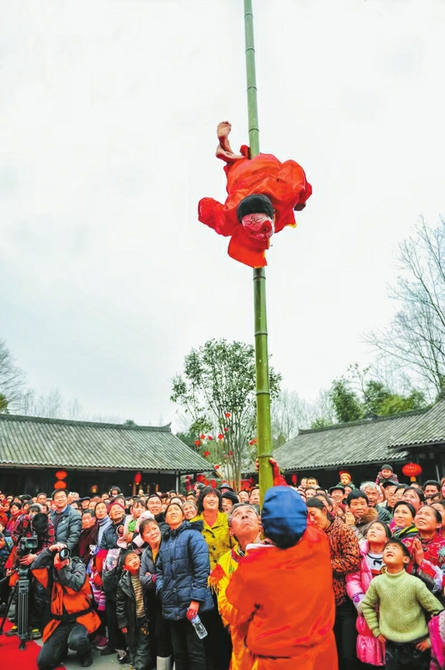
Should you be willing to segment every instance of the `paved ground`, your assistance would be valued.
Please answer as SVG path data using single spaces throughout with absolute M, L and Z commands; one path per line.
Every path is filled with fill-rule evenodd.
M 101 670 L 116 670 L 121 668 L 124 670 L 130 670 L 130 664 L 123 665 L 118 662 L 116 658 L 116 654 L 105 656 L 100 656 L 100 652 L 97 650 L 93 650 L 93 657 L 94 661 L 91 667 L 93 669 L 98 668 Z M 75 656 L 76 655 L 70 655 L 63 665 L 69 670 L 79 670 L 80 666 Z

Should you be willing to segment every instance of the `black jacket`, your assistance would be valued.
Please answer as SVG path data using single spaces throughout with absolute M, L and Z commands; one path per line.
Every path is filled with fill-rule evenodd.
M 118 585 L 116 595 L 116 614 L 119 628 L 128 628 L 127 638 L 127 642 L 130 648 L 133 646 L 138 624 L 136 612 L 136 599 L 131 580 L 130 572 L 124 570 Z M 146 602 L 145 591 L 143 588 L 144 600 L 144 606 L 146 610 Z

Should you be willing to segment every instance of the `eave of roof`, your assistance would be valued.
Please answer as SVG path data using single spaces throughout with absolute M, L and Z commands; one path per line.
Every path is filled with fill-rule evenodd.
M 158 427 L 146 426 L 136 426 L 56 419 L 0 414 L 0 465 L 6 466 L 65 467 L 70 468 L 139 470 L 188 473 L 207 471 L 213 467 L 210 463 L 187 446 L 171 432 L 170 425 Z
M 297 436 L 275 450 L 274 455 L 282 468 L 287 471 L 313 469 L 391 461 L 405 460 L 410 453 L 405 449 L 421 444 L 425 446 L 445 443 L 445 399 L 441 399 L 436 405 L 429 409 L 345 424 L 339 424 L 326 428 L 307 430 L 301 430 Z

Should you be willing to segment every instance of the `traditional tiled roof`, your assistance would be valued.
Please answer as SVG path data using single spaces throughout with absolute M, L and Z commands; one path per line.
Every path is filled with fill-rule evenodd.
M 162 427 L 134 426 L 64 420 L 0 414 L 0 466 L 8 466 L 73 467 L 77 468 L 137 470 L 188 473 L 207 471 L 212 467 L 206 460 L 196 453 L 172 433 L 169 425 Z
M 445 398 L 428 410 L 423 410 L 387 417 L 336 425 L 326 428 L 310 430 L 300 430 L 298 435 L 274 451 L 274 455 L 283 470 L 302 470 L 378 462 L 406 460 L 409 453 L 406 449 L 413 446 L 424 446 L 445 443 Z
M 431 446 L 439 444 L 445 444 L 445 398 L 443 398 L 433 406 L 430 410 L 423 414 L 418 416 L 415 421 L 407 422 L 406 431 L 395 440 L 388 445 L 394 447 L 400 447 Z

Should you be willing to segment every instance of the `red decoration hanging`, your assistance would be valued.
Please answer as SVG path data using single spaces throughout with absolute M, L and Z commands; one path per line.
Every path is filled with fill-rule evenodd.
M 294 485 L 297 483 L 297 476 L 295 473 L 291 475 L 291 480 Z
M 58 470 L 55 474 L 56 479 L 61 480 L 66 478 L 67 476 L 67 472 L 63 470 Z
M 142 476 L 141 472 L 139 472 L 135 474 L 134 478 L 134 482 L 137 486 L 138 485 L 140 484 L 142 480 Z
M 405 464 L 402 468 L 402 472 L 405 476 L 410 477 L 415 477 L 419 476 L 422 472 L 422 468 L 419 464 L 411 462 L 407 464 Z
M 67 488 L 67 486 L 66 482 L 59 480 L 54 484 L 54 489 L 57 490 L 62 490 Z

